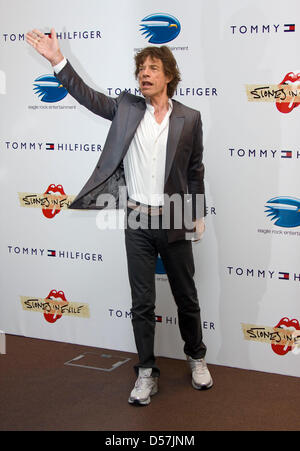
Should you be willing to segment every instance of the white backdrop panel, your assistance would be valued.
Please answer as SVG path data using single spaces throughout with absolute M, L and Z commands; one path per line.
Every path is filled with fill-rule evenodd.
M 299 245 L 300 233 L 296 206 L 293 219 L 288 226 L 276 225 L 264 210 L 271 198 L 284 197 L 300 201 L 298 126 L 300 110 L 296 107 L 287 113 L 279 112 L 274 102 L 251 102 L 247 100 L 246 85 L 268 86 L 281 83 L 287 74 L 300 72 L 296 57 L 298 51 L 299 1 L 290 0 L 284 11 L 280 1 L 236 0 L 220 1 L 190 0 L 186 6 L 178 0 L 145 2 L 139 0 L 109 1 L 89 0 L 88 4 L 82 0 L 46 1 L 29 0 L 25 2 L 0 0 L 2 14 L 0 18 L 0 114 L 0 179 L 3 207 L 1 222 L 1 272 L 0 329 L 8 333 L 135 352 L 130 316 L 130 290 L 128 282 L 123 230 L 100 231 L 97 227 L 97 212 L 63 210 L 47 218 L 41 208 L 21 207 L 18 192 L 42 198 L 49 185 L 61 185 L 66 195 L 75 196 L 91 173 L 101 153 L 110 123 L 82 108 L 70 95 L 53 103 L 42 102 L 32 88 L 36 78 L 52 73 L 50 65 L 25 43 L 25 32 L 36 27 L 47 33 L 53 25 L 59 34 L 62 51 L 89 85 L 109 95 L 116 96 L 124 89 L 136 90 L 133 58 L 136 50 L 150 44 L 140 32 L 141 19 L 150 14 L 162 13 L 174 16 L 182 26 L 179 35 L 168 44 L 173 50 L 183 77 L 175 99 L 201 111 L 204 132 L 207 202 L 206 233 L 201 243 L 193 245 L 196 269 L 196 281 L 201 307 L 204 337 L 208 348 L 207 361 L 212 363 L 300 376 L 299 355 L 288 345 L 271 346 L 270 333 L 276 334 L 275 326 L 285 327 L 287 336 L 299 328 Z M 156 353 L 161 356 L 184 358 L 175 307 L 166 275 L 157 273 L 157 322 Z M 68 302 L 71 315 L 45 316 L 37 303 L 52 293 Z M 27 303 L 22 305 L 20 297 L 26 297 Z M 88 318 L 81 313 L 88 309 Z

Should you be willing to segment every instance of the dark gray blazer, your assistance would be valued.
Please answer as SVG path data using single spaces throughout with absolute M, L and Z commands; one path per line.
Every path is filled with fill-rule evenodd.
M 120 208 L 119 197 L 119 186 L 126 186 L 123 167 L 123 160 L 139 124 L 145 112 L 146 106 L 144 98 L 123 91 L 118 98 L 112 98 L 94 90 L 86 85 L 68 62 L 56 77 L 74 98 L 81 104 L 96 114 L 112 122 L 104 147 L 98 162 L 92 174 L 69 208 L 76 209 L 100 209 L 105 207 L 96 203 L 99 194 L 108 193 L 112 194 L 116 200 L 116 207 Z M 188 197 L 188 203 L 192 206 L 193 218 L 205 216 L 204 201 L 204 166 L 202 162 L 203 147 L 202 140 L 202 124 L 199 112 L 173 100 L 173 110 L 170 116 L 167 145 L 164 193 L 170 196 L 176 193 L 182 197 L 184 206 Z M 169 243 L 184 238 L 186 230 L 183 223 L 180 228 L 174 228 L 172 220 L 168 236 Z M 196 208 L 200 198 L 201 202 L 200 208 Z M 203 196 L 196 196 L 196 194 L 202 194 Z M 187 192 L 191 196 L 186 196 Z

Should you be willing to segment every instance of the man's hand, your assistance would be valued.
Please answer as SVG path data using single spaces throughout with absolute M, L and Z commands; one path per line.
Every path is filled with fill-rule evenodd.
M 26 34 L 26 42 L 36 49 L 36 51 L 44 57 L 54 66 L 60 62 L 64 58 L 60 50 L 57 37 L 53 27 L 51 30 L 51 36 L 48 36 L 36 29 L 31 31 Z
M 194 231 L 194 235 L 192 239 L 193 242 L 197 242 L 201 240 L 203 236 L 205 229 L 205 225 L 204 218 L 199 218 L 201 219 L 197 219 L 194 223 L 195 227 Z

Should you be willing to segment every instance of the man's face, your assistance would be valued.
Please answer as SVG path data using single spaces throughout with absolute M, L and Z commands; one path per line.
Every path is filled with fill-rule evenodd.
M 167 95 L 167 84 L 171 81 L 171 77 L 165 75 L 162 62 L 160 59 L 152 58 L 148 56 L 142 64 L 140 65 L 138 75 L 138 80 L 140 89 L 143 95 L 150 98 L 160 97 L 162 95 Z

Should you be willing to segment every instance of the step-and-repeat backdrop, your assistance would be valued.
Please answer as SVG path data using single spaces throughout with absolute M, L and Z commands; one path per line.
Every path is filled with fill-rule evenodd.
M 134 55 L 142 47 L 167 43 L 173 51 L 181 70 L 182 78 L 174 99 L 201 111 L 204 134 L 207 204 L 206 231 L 201 242 L 193 245 L 196 268 L 196 280 L 201 306 L 203 329 L 209 363 L 300 376 L 300 358 L 297 337 L 300 332 L 300 264 L 299 252 L 300 230 L 300 165 L 299 122 L 300 118 L 299 61 L 300 6 L 298 0 L 289 0 L 283 9 L 281 1 L 237 0 L 191 0 L 187 1 L 95 0 L 36 1 L 1 0 L 0 57 L 0 181 L 2 194 L 1 237 L 1 270 L 0 329 L 6 333 L 126 351 L 135 352 L 130 313 L 131 301 L 124 242 L 124 230 L 111 227 L 100 231 L 97 211 L 74 211 L 66 209 L 91 173 L 101 153 L 110 123 L 81 107 L 57 82 L 48 63 L 25 42 L 25 33 L 36 27 L 47 33 L 54 26 L 64 54 L 88 84 L 110 96 L 117 96 L 123 90 L 139 94 L 134 74 Z M 166 275 L 159 259 L 157 263 L 156 353 L 161 356 L 184 358 L 176 310 Z

